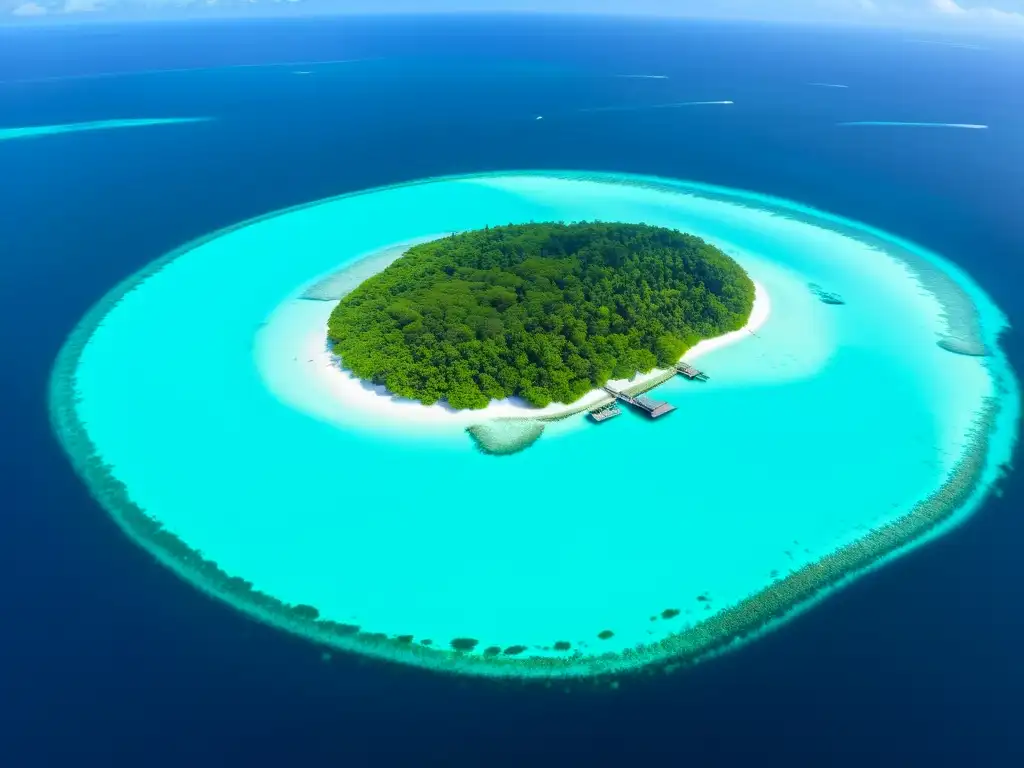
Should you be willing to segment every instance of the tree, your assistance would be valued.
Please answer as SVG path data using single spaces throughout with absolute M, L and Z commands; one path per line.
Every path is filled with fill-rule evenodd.
M 739 265 L 712 245 L 677 231 L 640 224 L 585 223 L 509 225 L 455 235 L 417 246 L 348 295 L 334 309 L 328 323 L 328 338 L 345 366 L 359 377 L 384 385 L 397 394 L 430 403 L 444 398 L 454 408 L 484 408 L 490 400 L 516 395 L 537 406 L 573 400 L 612 377 L 621 378 L 674 363 L 698 340 L 741 328 L 749 317 L 754 297 L 753 283 Z

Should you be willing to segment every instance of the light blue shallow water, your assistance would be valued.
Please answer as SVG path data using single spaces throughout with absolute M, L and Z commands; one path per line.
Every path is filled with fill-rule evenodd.
M 228 572 L 289 603 L 315 605 L 324 617 L 390 635 L 411 634 L 444 646 L 454 637 L 473 637 L 483 646 L 524 644 L 533 656 L 560 640 L 588 652 L 620 651 L 666 636 L 739 600 L 898 516 L 940 485 L 969 442 L 968 432 L 985 399 L 1002 387 L 1007 403 L 1016 403 L 1016 384 L 1004 359 L 955 356 L 934 343 L 944 331 L 941 305 L 902 264 L 877 248 L 832 230 L 826 217 L 803 221 L 780 216 L 750 196 L 706 195 L 697 184 L 644 188 L 618 176 L 558 178 L 544 173 L 444 179 L 340 198 L 244 226 L 186 252 L 126 295 L 100 325 L 85 348 L 76 376 L 77 410 L 97 451 L 143 510 Z M 713 380 L 702 386 L 676 379 L 656 391 L 679 409 L 654 423 L 631 412 L 598 427 L 579 417 L 552 425 L 531 449 L 509 457 L 483 457 L 458 428 L 406 433 L 316 394 L 301 341 L 324 320 L 325 304 L 294 299 L 312 279 L 375 250 L 424 235 L 507 223 L 557 219 L 643 221 L 699 234 L 732 254 L 771 295 L 772 314 L 757 336 L 700 358 Z M 960 271 L 951 271 L 977 303 L 986 333 L 993 339 L 1006 319 Z M 843 295 L 844 306 L 825 306 L 806 288 L 809 281 Z M 993 435 L 992 466 L 1008 458 L 1012 429 Z M 667 608 L 682 611 L 677 618 L 650 620 Z
M 59 124 L 29 126 L 6 128 L 0 128 L 0 141 L 35 138 L 71 133 L 167 125 L 186 124 L 208 121 L 212 118 L 202 117 L 182 118 L 121 119 Z
M 122 78 L 150 77 L 154 76 L 203 74 L 216 71 L 260 70 L 302 68 L 321 68 L 332 69 L 337 65 L 344 65 L 371 60 L 361 59 L 342 59 L 334 60 L 298 61 L 271 63 L 221 65 L 223 66 L 176 68 L 105 72 L 30 78 L 0 81 L 0 85 L 29 84 Z
M 958 123 L 928 122 L 875 121 L 855 121 L 841 123 L 838 125 L 854 127 L 858 126 L 865 127 L 901 127 L 934 128 L 973 129 L 988 129 L 987 125 L 980 124 Z

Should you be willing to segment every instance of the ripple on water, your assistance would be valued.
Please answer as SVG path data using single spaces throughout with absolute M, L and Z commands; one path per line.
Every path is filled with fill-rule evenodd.
M 695 184 L 609 174 L 517 173 L 437 179 L 335 198 L 244 223 L 182 248 L 115 289 L 80 323 L 61 352 L 51 383 L 53 423 L 77 469 L 100 501 L 135 540 L 191 582 L 261 619 L 341 648 L 451 671 L 504 676 L 591 675 L 702 657 L 765 625 L 977 505 L 1012 452 L 1018 405 L 1017 384 L 996 342 L 1006 318 L 962 271 L 915 246 L 869 227 L 777 199 Z M 771 295 L 773 313 L 753 338 L 700 359 L 713 379 L 703 386 L 673 379 L 657 390 L 679 410 L 653 423 L 628 413 L 599 427 L 575 417 L 550 424 L 528 451 L 499 458 L 481 454 L 459 428 L 413 432 L 391 429 L 332 400 L 316 384 L 300 341 L 324 323 L 332 303 L 299 298 L 317 279 L 376 252 L 431 234 L 513 222 L 559 219 L 638 221 L 690 231 L 729 251 Z M 935 343 L 951 336 L 984 347 L 988 356 L 954 355 Z M 822 303 L 807 284 L 843 295 L 842 307 Z

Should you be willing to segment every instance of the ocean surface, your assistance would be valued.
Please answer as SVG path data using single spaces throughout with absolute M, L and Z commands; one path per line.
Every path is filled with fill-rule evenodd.
M 117 282 L 185 242 L 246 219 L 338 194 L 426 177 L 518 169 L 574 169 L 683 178 L 781 196 L 874 226 L 921 244 L 964 268 L 1018 327 L 1024 320 L 1021 206 L 1024 201 L 1024 53 L 996 41 L 973 49 L 914 45 L 907 34 L 688 23 L 450 18 L 224 23 L 0 31 L 0 142 L 2 266 L 4 440 L 0 446 L 6 494 L 0 532 L 0 567 L 5 625 L 0 641 L 0 678 L 10 702 L 0 726 L 0 760 L 13 766 L 60 765 L 82 758 L 108 765 L 203 765 L 332 762 L 359 765 L 640 764 L 654 760 L 716 765 L 771 760 L 834 765 L 1012 765 L 1024 756 L 1014 736 L 1024 675 L 1018 651 L 1022 634 L 1022 483 L 1013 474 L 979 514 L 954 532 L 890 564 L 740 651 L 676 675 L 626 678 L 617 689 L 539 687 L 456 678 L 335 654 L 260 624 L 198 593 L 127 541 L 72 473 L 47 422 L 46 381 L 59 346 L 88 308 Z M 342 463 L 317 473 L 323 488 L 303 487 L 303 497 L 344 493 L 352 475 Z M 1003 345 L 1016 370 L 1024 369 L 1024 344 L 1012 330 Z M 395 491 L 381 482 L 375 492 L 359 489 L 362 504 L 384 503 Z M 189 306 L 164 321 L 189 329 Z M 224 298 L 247 285 L 225 279 Z

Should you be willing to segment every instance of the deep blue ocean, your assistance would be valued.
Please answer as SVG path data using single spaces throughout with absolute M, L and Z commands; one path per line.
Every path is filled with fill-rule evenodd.
M 1019 374 L 1024 364 L 1024 48 L 995 40 L 967 48 L 914 42 L 912 33 L 660 21 L 446 17 L 184 23 L 0 29 L 0 128 L 112 119 L 210 117 L 205 123 L 110 130 L 0 142 L 0 414 L 0 507 L 0 766 L 416 765 L 421 766 L 571 765 L 1012 766 L 1024 763 L 1020 726 L 1024 704 L 1024 483 L 1018 473 L 968 525 L 867 577 L 758 642 L 681 674 L 626 678 L 618 689 L 507 684 L 449 677 L 337 655 L 325 662 L 318 647 L 252 621 L 197 592 L 127 541 L 74 476 L 47 423 L 47 376 L 59 346 L 90 305 L 119 280 L 191 238 L 272 210 L 353 190 L 441 174 L 531 168 L 606 170 L 679 177 L 779 195 L 871 224 L 920 243 L 962 265 L 1006 311 L 1015 330 L 1004 343 Z M 864 120 L 979 123 L 989 130 L 836 127 L 838 122 Z M 730 107 L 645 108 L 659 103 L 732 100 Z M 362 60 L 319 67 L 303 62 Z

